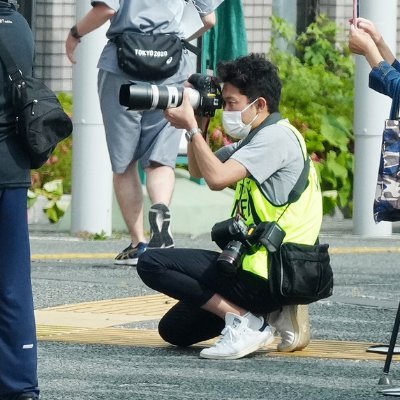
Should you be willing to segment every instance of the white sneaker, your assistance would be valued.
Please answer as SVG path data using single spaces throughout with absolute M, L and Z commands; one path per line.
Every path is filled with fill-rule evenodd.
M 305 348 L 310 343 L 310 331 L 309 322 L 308 305 L 290 305 L 288 306 L 283 306 L 281 311 L 276 311 L 269 314 L 267 319 L 269 324 L 276 328 L 281 337 L 281 342 L 278 346 L 278 351 L 283 352 L 291 352 Z
M 256 351 L 263 346 L 271 343 L 274 339 L 274 329 L 266 323 L 262 317 L 263 321 L 262 327 L 258 330 L 253 330 L 248 327 L 248 319 L 232 313 L 227 313 L 225 317 L 226 326 L 221 333 L 221 336 L 214 346 L 204 349 L 200 353 L 200 357 L 211 359 L 238 359 Z

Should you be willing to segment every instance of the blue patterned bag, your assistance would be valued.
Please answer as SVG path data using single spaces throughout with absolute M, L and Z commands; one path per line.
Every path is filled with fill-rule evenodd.
M 398 97 L 396 95 L 393 100 L 392 107 L 389 119 L 385 121 L 385 128 L 383 133 L 381 153 L 375 198 L 373 208 L 375 222 L 386 221 L 400 221 L 400 131 L 399 126 L 400 122 L 397 116 L 399 107 Z

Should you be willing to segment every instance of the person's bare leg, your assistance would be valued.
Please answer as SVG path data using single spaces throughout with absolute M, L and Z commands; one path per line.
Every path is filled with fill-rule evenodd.
M 137 162 L 132 162 L 124 173 L 120 174 L 113 173 L 113 180 L 116 197 L 124 219 L 130 234 L 133 246 L 137 245 L 140 242 L 147 242 L 144 235 L 143 218 L 143 195 L 141 183 L 137 167 Z
M 162 203 L 169 207 L 171 200 L 174 189 L 175 181 L 175 173 L 173 168 L 152 163 L 150 167 L 146 168 L 147 180 L 147 190 L 150 198 L 151 204 Z
M 214 314 L 218 316 L 224 320 L 226 313 L 230 312 L 231 313 L 242 316 L 246 314 L 248 311 L 228 301 L 218 294 L 214 294 L 213 297 L 204 304 L 201 308 Z

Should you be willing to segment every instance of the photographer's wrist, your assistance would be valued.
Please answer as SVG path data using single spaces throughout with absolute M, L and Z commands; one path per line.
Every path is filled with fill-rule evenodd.
M 199 134 L 202 135 L 202 130 L 200 128 L 196 127 L 186 131 L 185 136 L 188 143 L 191 143 L 193 139 L 193 137 Z

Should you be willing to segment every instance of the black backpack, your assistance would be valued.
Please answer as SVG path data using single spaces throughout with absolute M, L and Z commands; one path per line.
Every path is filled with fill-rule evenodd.
M 0 37 L 0 58 L 6 69 L 11 83 L 11 94 L 12 102 L 16 117 L 16 131 L 29 154 L 31 162 L 31 168 L 38 168 L 46 162 L 59 142 L 71 135 L 73 128 L 72 122 L 70 118 L 64 111 L 54 92 L 47 87 L 42 81 L 36 78 L 23 76 L 21 70 L 18 68 L 4 43 Z

